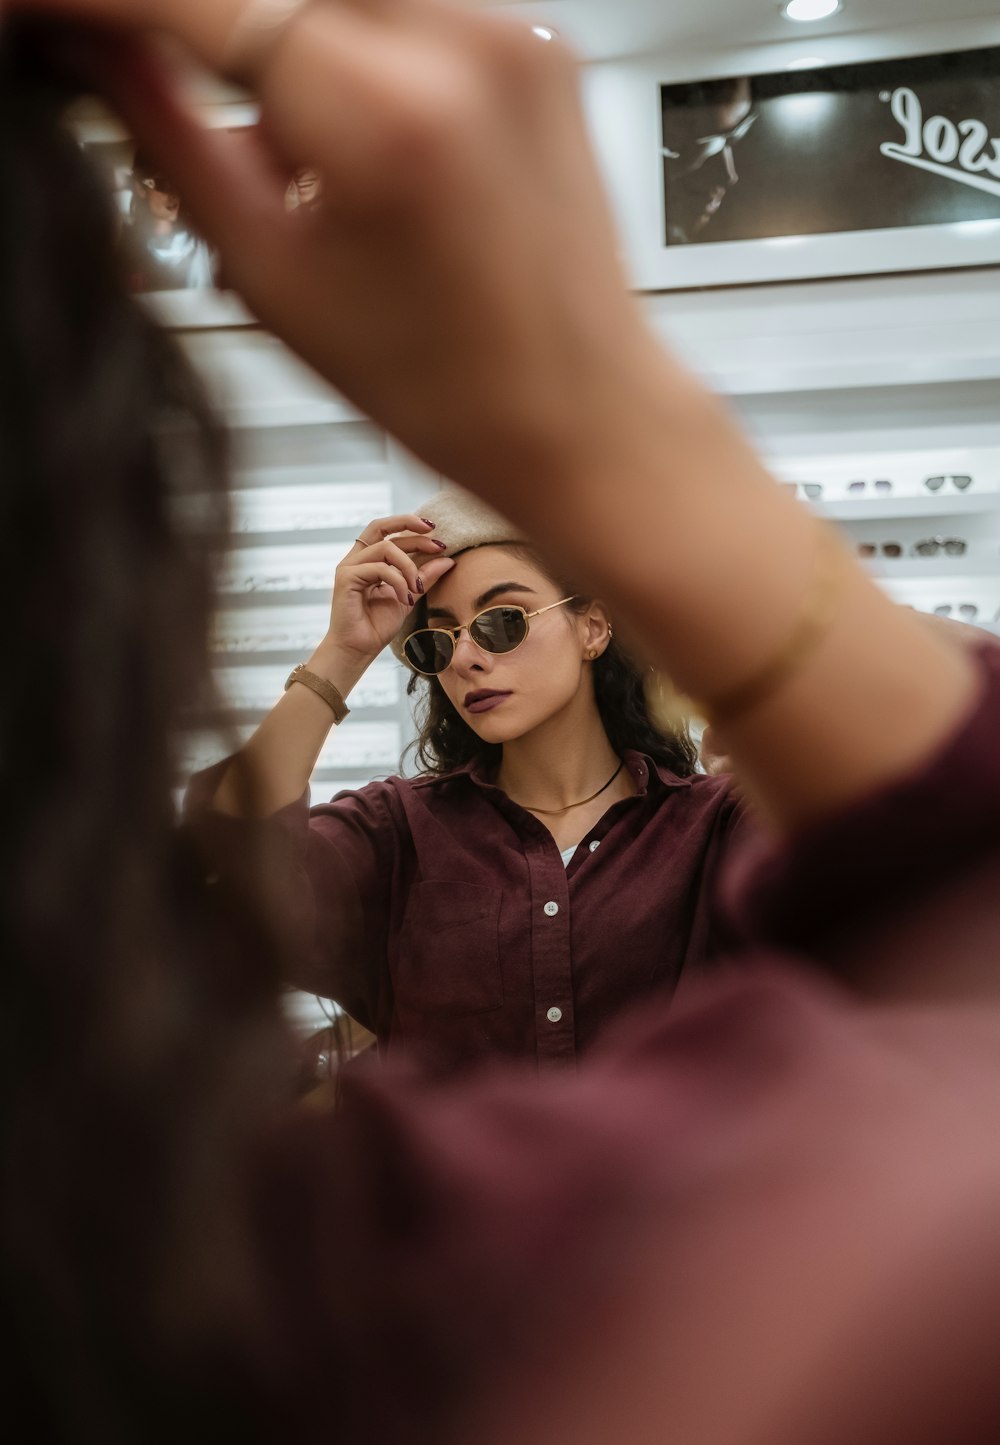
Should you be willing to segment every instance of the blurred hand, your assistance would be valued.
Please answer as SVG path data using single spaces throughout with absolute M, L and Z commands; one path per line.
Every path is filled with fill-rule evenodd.
M 243 0 L 14 0 L 20 9 L 54 11 L 123 28 L 133 36 L 127 67 L 119 62 L 101 83 L 136 135 L 177 181 L 187 209 L 222 255 L 226 274 L 257 315 L 341 390 L 438 470 L 474 486 L 499 504 L 607 448 L 607 418 L 620 430 L 631 383 L 643 373 L 654 347 L 627 295 L 612 227 L 579 107 L 575 64 L 558 43 L 541 43 L 524 23 L 431 0 L 380 0 L 368 6 L 332 0 L 307 6 L 280 37 L 259 79 L 263 123 L 257 132 L 232 135 L 203 130 L 185 109 L 181 82 L 141 35 L 144 26 L 165 31 L 217 68 Z M 289 175 L 307 164 L 323 176 L 324 204 L 304 222 L 290 226 L 283 205 Z

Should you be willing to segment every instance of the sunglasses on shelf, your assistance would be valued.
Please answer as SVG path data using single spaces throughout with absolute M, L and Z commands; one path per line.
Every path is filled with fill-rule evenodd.
M 796 496 L 800 491 L 811 500 L 817 499 L 822 495 L 823 487 L 821 483 L 808 482 L 780 481 L 779 484 L 782 489 Z
M 875 558 L 879 553 L 888 558 L 900 558 L 903 553 L 903 546 L 897 542 L 871 543 L 865 541 L 857 544 L 858 555 L 863 558 Z
M 968 474 L 943 474 L 926 477 L 924 483 L 925 487 L 934 492 L 938 491 L 948 483 L 963 491 L 969 488 L 973 483 L 973 477 Z
M 423 675 L 434 676 L 444 671 L 452 663 L 459 636 L 466 629 L 471 640 L 485 652 L 496 655 L 510 653 L 527 639 L 531 619 L 573 601 L 576 597 L 568 597 L 530 613 L 520 606 L 502 605 L 488 608 L 476 615 L 469 623 L 452 628 L 429 627 L 416 630 L 407 636 L 402 647 L 405 659 L 413 670 Z
M 851 494 L 860 494 L 865 492 L 869 487 L 877 493 L 883 494 L 892 490 L 892 482 L 888 479 L 882 478 L 871 481 L 858 479 L 848 482 L 846 490 Z
M 963 604 L 943 604 L 933 607 L 934 615 L 945 617 L 950 616 L 954 611 L 962 620 L 973 621 L 978 615 L 978 605 L 967 603 Z
M 965 540 L 952 537 L 934 537 L 921 540 L 913 544 L 912 551 L 914 555 L 926 557 L 938 555 L 941 551 L 950 556 L 960 556 L 965 554 L 967 550 L 967 544 Z

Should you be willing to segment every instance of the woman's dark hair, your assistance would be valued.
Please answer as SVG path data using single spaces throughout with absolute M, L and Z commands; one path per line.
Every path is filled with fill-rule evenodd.
M 138 1441 L 260 1438 L 252 1381 L 234 1362 L 250 1359 L 255 1331 L 254 1270 L 243 1253 L 247 1138 L 284 1087 L 286 1060 L 276 1033 L 277 949 L 268 916 L 252 891 L 206 883 L 211 864 L 175 825 L 176 737 L 184 707 L 204 699 L 213 549 L 228 529 L 224 438 L 180 349 L 127 294 L 115 255 L 112 202 L 60 117 L 70 86 L 56 74 L 47 29 L 7 20 L 0 29 L 0 336 L 5 366 L 0 398 L 0 590 L 2 613 L 0 948 L 0 1153 L 4 1161 L 0 1248 L 9 1416 L 29 1421 L 32 1440 Z
M 650 718 L 646 703 L 642 672 L 615 637 L 608 646 L 592 665 L 595 696 L 600 716 L 611 747 L 620 756 L 627 750 L 639 751 L 682 778 L 697 772 L 697 751 L 684 725 L 665 733 Z M 417 698 L 415 712 L 419 735 L 411 746 L 420 769 L 424 774 L 443 774 L 475 761 L 490 770 L 499 766 L 502 746 L 484 742 L 455 710 L 436 680 L 412 673 L 406 690 Z M 554 572 L 534 548 L 522 542 L 498 544 L 547 575 L 562 594 L 575 597 L 570 609 L 582 614 L 594 599 L 577 591 L 572 581 Z M 426 619 L 426 599 L 422 599 L 417 615 L 422 626 Z

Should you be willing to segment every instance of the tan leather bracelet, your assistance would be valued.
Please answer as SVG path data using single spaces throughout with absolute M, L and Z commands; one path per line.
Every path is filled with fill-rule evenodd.
M 324 700 L 333 711 L 336 726 L 344 721 L 349 714 L 350 710 L 339 690 L 327 680 L 308 670 L 304 664 L 299 664 L 293 670 L 286 681 L 284 689 L 286 693 L 293 683 L 300 683 L 309 688 Z
M 815 573 L 794 628 L 784 645 L 749 679 L 716 699 L 709 701 L 688 698 L 674 690 L 669 680 L 654 670 L 648 675 L 645 686 L 647 708 L 653 721 L 668 730 L 691 715 L 699 717 L 714 727 L 724 727 L 770 698 L 798 669 L 819 644 L 835 618 L 841 585 L 845 574 L 845 554 L 837 534 L 823 522 L 817 522 L 817 556 Z

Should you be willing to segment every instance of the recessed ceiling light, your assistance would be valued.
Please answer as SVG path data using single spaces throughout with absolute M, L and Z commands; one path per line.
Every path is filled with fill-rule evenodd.
M 539 24 L 531 27 L 533 34 L 541 40 L 546 42 L 554 40 L 557 36 L 557 32 L 551 27 Z
M 824 63 L 821 58 L 809 56 L 796 59 L 788 63 L 787 69 L 792 70 L 798 70 L 821 67 Z
M 790 20 L 800 22 L 811 22 L 824 19 L 837 12 L 841 7 L 841 0 L 787 0 L 782 7 L 782 14 Z

